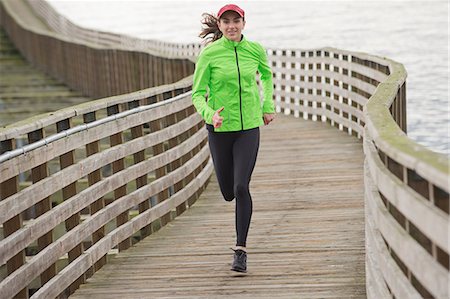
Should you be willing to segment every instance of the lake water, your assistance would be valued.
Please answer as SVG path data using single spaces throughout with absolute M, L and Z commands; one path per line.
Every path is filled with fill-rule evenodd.
M 448 54 L 449 46 L 449 1 L 234 1 L 245 10 L 247 23 L 244 32 L 248 39 L 260 41 L 265 47 L 310 49 L 329 46 L 347 50 L 359 51 L 387 57 L 404 64 L 408 73 L 407 86 L 408 136 L 435 151 L 450 154 L 450 144 L 449 129 L 450 118 L 448 90 L 449 70 Z M 200 22 L 202 12 L 216 12 L 227 1 L 114 1 L 48 0 L 57 10 L 75 23 L 82 26 L 130 35 L 146 39 L 157 39 L 180 43 L 201 42 L 197 36 L 201 27 Z

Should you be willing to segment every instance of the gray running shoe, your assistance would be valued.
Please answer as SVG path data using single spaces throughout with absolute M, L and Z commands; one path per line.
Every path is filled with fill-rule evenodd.
M 235 253 L 234 254 L 234 259 L 231 270 L 233 271 L 245 273 L 247 272 L 247 253 L 244 251 L 240 249 L 235 250 L 233 249 Z

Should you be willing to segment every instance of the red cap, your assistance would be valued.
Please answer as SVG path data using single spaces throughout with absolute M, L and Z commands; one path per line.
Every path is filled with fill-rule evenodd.
M 240 15 L 242 17 L 244 17 L 244 10 L 243 10 L 238 6 L 234 4 L 228 4 L 224 6 L 219 10 L 219 11 L 217 15 L 218 18 L 220 18 L 224 12 L 229 11 L 234 11 Z

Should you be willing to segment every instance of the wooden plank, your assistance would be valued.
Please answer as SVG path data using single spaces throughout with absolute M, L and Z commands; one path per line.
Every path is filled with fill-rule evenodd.
M 77 115 L 81 115 L 103 109 L 112 104 L 120 104 L 129 102 L 131 98 L 135 99 L 137 98 L 144 99 L 160 93 L 174 89 L 189 87 L 192 83 L 192 77 L 189 76 L 173 84 L 169 84 L 145 89 L 128 94 L 105 98 L 89 102 L 89 104 L 82 104 L 58 110 L 58 111 L 35 117 L 40 121 L 32 121 L 28 119 L 25 121 L 20 121 L 0 130 L 0 140 L 5 140 L 19 137 L 32 131 L 40 129 L 51 125 L 57 122 Z M 71 47 L 67 52 L 68 57 L 71 57 L 69 53 L 76 53 Z M 113 54 L 106 61 L 112 64 Z M 74 63 L 72 59 L 67 58 L 67 63 L 69 64 Z M 114 83 L 111 83 L 113 89 L 115 87 Z M 69 76 L 73 76 L 73 74 L 69 72 Z M 114 76 L 110 79 L 114 81 Z M 69 81 L 74 79 L 68 78 Z M 107 67 L 111 68 L 114 66 L 109 66 Z
M 128 209 L 162 190 L 167 189 L 169 185 L 179 180 L 189 172 L 196 168 L 203 161 L 208 158 L 209 153 L 206 147 L 201 153 L 180 168 L 161 179 L 153 182 L 144 188 L 141 192 L 137 192 L 126 195 L 124 199 L 120 201 L 115 201 L 106 207 L 103 212 L 94 217 L 87 219 L 81 224 L 44 249 L 39 258 L 34 259 L 10 275 L 0 283 L 0 291 L 8 296 L 21 286 L 29 284 L 33 278 L 52 262 L 79 243 L 101 226 L 110 221 L 125 209 Z M 126 238 L 134 233 L 136 228 L 138 230 L 153 221 L 166 214 L 168 210 L 173 209 L 187 198 L 179 194 L 157 206 L 134 218 L 125 224 L 117 228 L 111 233 L 113 236 L 103 238 L 97 243 L 90 247 L 86 252 L 94 252 L 95 256 L 91 260 L 92 264 L 99 259 L 113 247 Z M 188 188 L 183 189 L 183 192 L 191 192 L 197 190 L 201 185 L 201 176 Z M 182 148 L 185 151 L 190 149 Z M 78 277 L 72 277 L 73 280 Z
M 96 170 L 114 161 L 114 157 L 124 157 L 162 142 L 168 138 L 172 138 L 183 132 L 183 130 L 189 130 L 191 126 L 197 124 L 201 118 L 197 114 L 192 116 L 172 126 L 156 132 L 146 135 L 141 138 L 129 141 L 126 145 L 120 145 L 113 148 L 104 150 L 101 154 L 91 155 L 89 150 L 88 157 L 75 165 L 54 174 L 54 179 L 44 179 L 17 193 L 0 202 L 0 222 L 4 221 L 8 214 L 17 214 L 35 204 L 45 197 L 50 195 L 71 183 L 85 176 L 100 176 L 100 173 L 95 174 Z M 93 185 L 97 180 L 92 178 Z M 89 147 L 94 146 L 90 143 Z
M 387 169 L 380 159 L 378 154 L 373 145 L 367 140 L 365 147 L 366 158 L 372 178 L 377 189 L 389 200 L 390 204 L 405 216 L 407 220 L 411 222 L 433 242 L 446 252 L 450 252 L 450 247 L 448 243 L 448 235 L 449 231 L 448 224 L 448 215 L 417 193 L 408 188 L 395 176 Z
M 123 117 L 99 126 L 73 134 L 69 141 L 65 138 L 53 142 L 45 147 L 41 147 L 27 153 L 27 155 L 21 155 L 16 158 L 8 160 L 2 163 L 0 169 L 0 174 L 2 178 L 9 178 L 19 173 L 39 165 L 47 161 L 59 156 L 68 151 L 78 148 L 80 145 L 90 143 L 105 138 L 141 124 L 145 123 L 150 119 L 158 119 L 163 117 L 168 114 L 174 113 L 192 106 L 192 101 L 188 95 L 178 101 L 166 104 L 150 109 L 143 111 L 127 117 Z
M 417 242 L 408 234 L 402 228 L 388 211 L 382 202 L 379 196 L 369 201 L 369 208 L 373 214 L 374 223 L 390 247 L 401 259 L 404 264 L 415 277 L 419 283 L 426 287 L 428 291 L 436 298 L 448 298 L 449 292 L 447 283 L 448 277 L 448 271 L 441 265 Z
M 203 169 L 201 174 L 188 186 L 172 198 L 146 211 L 141 215 L 134 218 L 124 225 L 115 229 L 99 242 L 87 250 L 79 259 L 77 263 L 70 264 L 60 272 L 60 274 L 52 280 L 51 285 L 47 285 L 41 288 L 36 294 L 36 298 L 44 298 L 53 297 L 61 292 L 70 281 L 85 271 L 94 262 L 101 256 L 105 254 L 111 248 L 119 243 L 126 236 L 130 235 L 130 231 L 142 228 L 149 225 L 153 221 L 159 218 L 169 210 L 177 206 L 198 188 L 203 185 L 212 172 L 212 162 L 209 162 L 207 167 Z M 144 191 L 136 194 L 135 198 L 137 198 L 141 201 L 147 197 Z M 204 151 L 204 156 L 194 160 L 200 160 L 208 156 L 207 151 Z M 190 162 L 198 163 L 198 161 L 193 161 Z M 149 185 L 143 188 L 148 189 Z M 163 183 L 163 180 L 158 181 Z M 156 181 L 151 184 L 156 184 Z
M 43 216 L 16 232 L 10 238 L 0 241 L 0 246 L 5 250 L 0 252 L 0 262 L 8 259 L 15 253 L 27 246 L 39 236 L 55 227 L 61 220 L 65 220 L 75 213 L 96 201 L 100 197 L 114 190 L 116 186 L 120 186 L 127 182 L 135 179 L 150 171 L 152 171 L 177 159 L 191 151 L 199 142 L 205 138 L 206 132 L 200 131 L 183 144 L 176 147 L 165 152 L 160 155 L 153 157 L 140 164 L 126 169 L 121 173 L 112 175 L 93 186 L 86 189 L 54 208 Z M 87 237 L 86 230 L 68 241 L 70 242 L 79 241 L 79 243 Z M 51 256 L 51 259 L 56 259 L 66 252 L 63 247 L 59 247 L 59 255 Z M 35 272 L 39 271 L 39 265 L 29 263 L 28 266 L 32 265 Z M 67 234 L 57 240 L 67 239 Z M 67 245 L 68 250 L 72 248 L 71 245 Z M 187 165 L 186 163 L 183 169 L 186 169 Z M 119 205 L 118 209 L 124 208 Z M 177 178 L 181 180 L 184 176 Z M 157 190 L 160 192 L 165 189 Z M 76 229 L 80 229 L 78 225 Z
M 127 298 L 157 297 L 164 298 L 293 298 L 365 298 L 364 218 L 363 161 L 362 145 L 359 141 L 322 123 L 309 122 L 277 114 L 275 121 L 269 126 L 262 128 L 260 153 L 251 183 L 251 189 L 254 207 L 248 242 L 249 250 L 249 273 L 243 277 L 235 277 L 229 270 L 233 252 L 227 248 L 234 245 L 234 202 L 229 203 L 222 200 L 215 176 L 196 203 L 166 226 L 114 258 L 75 292 L 71 298 L 118 298 L 126 294 Z
M 367 279 L 366 283 L 368 292 L 368 299 L 386 298 L 388 293 L 387 285 L 389 286 L 390 292 L 398 298 L 411 298 L 418 299 L 422 297 L 410 283 L 400 268 L 392 258 L 390 253 L 379 231 L 374 224 L 373 214 L 367 207 L 366 212 L 366 263 Z M 374 200 L 374 197 L 379 196 L 367 169 L 365 169 L 365 182 L 366 206 L 369 205 L 368 201 Z M 379 295 L 383 292 L 383 296 Z

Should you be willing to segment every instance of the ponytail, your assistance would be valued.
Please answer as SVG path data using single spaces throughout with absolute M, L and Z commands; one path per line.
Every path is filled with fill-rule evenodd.
M 201 22 L 204 26 L 199 36 L 205 40 L 205 44 L 208 44 L 217 40 L 221 38 L 223 33 L 219 30 L 218 25 L 218 18 L 213 15 L 208 13 L 203 13 L 205 14 L 202 14 L 203 19 Z

